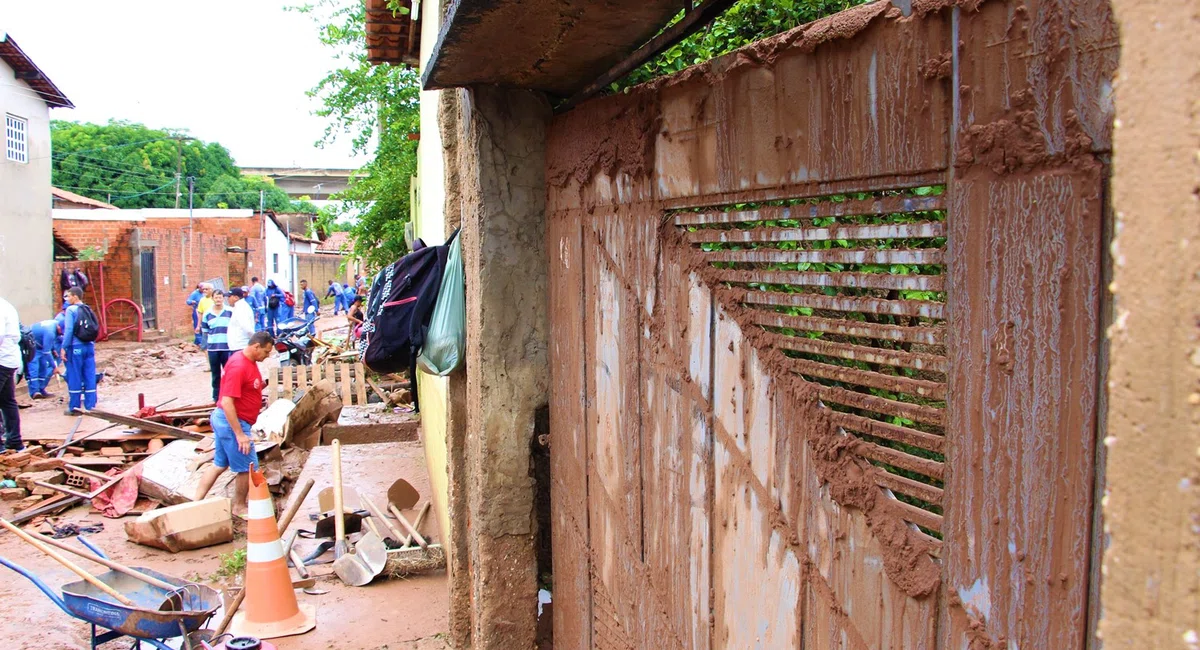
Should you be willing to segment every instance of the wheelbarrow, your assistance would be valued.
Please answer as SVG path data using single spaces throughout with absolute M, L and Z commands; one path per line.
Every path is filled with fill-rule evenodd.
M 91 625 L 91 650 L 107 642 L 126 637 L 135 639 L 134 648 L 140 648 L 143 642 L 160 650 L 202 647 L 196 642 L 208 637 L 202 629 L 221 606 L 221 595 L 212 588 L 164 575 L 146 568 L 134 567 L 140 571 L 169 584 L 178 585 L 178 589 L 171 591 L 149 585 L 138 579 L 116 571 L 97 574 L 97 578 L 133 602 L 135 607 L 126 606 L 94 586 L 83 580 L 63 584 L 61 596 L 31 572 L 1 556 L 0 563 L 29 579 L 56 605 L 66 613 Z M 158 611 L 161 604 L 169 598 L 177 599 L 182 605 L 179 611 Z M 103 552 L 81 536 L 78 540 L 97 556 L 108 558 Z M 182 644 L 168 645 L 164 640 L 183 636 Z

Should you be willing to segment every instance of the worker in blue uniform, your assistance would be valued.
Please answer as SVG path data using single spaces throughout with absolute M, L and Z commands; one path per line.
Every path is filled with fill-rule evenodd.
M 300 287 L 303 298 L 303 317 L 308 323 L 308 330 L 309 334 L 315 336 L 316 332 L 315 323 L 319 316 L 320 302 L 315 292 L 308 287 L 307 280 L 300 280 Z
M 27 375 L 27 382 L 30 398 L 35 399 L 43 399 L 55 396 L 47 390 L 49 382 L 60 363 L 62 340 L 59 321 L 52 319 L 47 319 L 34 324 L 31 329 L 35 342 L 35 353 L 28 366 Z
M 265 302 L 266 326 L 267 330 L 273 334 L 277 332 L 276 322 L 281 319 L 285 306 L 285 298 L 283 290 L 279 287 L 273 279 L 268 279 L 264 297 Z
M 63 326 L 63 353 L 66 359 L 66 375 L 69 393 L 69 405 L 65 412 L 68 415 L 77 415 L 81 408 L 88 410 L 94 409 L 97 401 L 96 380 L 95 349 L 94 342 L 85 342 L 75 338 L 75 324 L 79 317 L 83 292 L 75 286 L 66 292 L 67 308 L 65 312 Z

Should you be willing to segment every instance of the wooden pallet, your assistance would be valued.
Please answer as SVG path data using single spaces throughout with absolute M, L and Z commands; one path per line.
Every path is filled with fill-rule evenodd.
M 341 396 L 344 406 L 367 404 L 367 394 L 368 382 L 365 369 L 361 362 L 329 362 L 308 366 L 282 366 L 268 376 L 268 405 L 281 398 L 294 399 L 299 392 L 306 391 L 316 382 L 327 379 L 334 383 L 336 393 Z

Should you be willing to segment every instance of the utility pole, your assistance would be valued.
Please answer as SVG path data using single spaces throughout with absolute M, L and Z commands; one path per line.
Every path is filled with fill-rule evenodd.
M 182 145 L 185 140 L 190 141 L 194 138 L 182 136 L 173 136 L 177 143 L 177 149 L 176 164 L 177 168 L 176 175 L 176 192 L 175 209 L 179 209 L 181 197 L 182 159 Z

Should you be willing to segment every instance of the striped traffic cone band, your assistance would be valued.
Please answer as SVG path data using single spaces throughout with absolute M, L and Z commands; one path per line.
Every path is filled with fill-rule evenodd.
M 248 523 L 244 588 L 246 595 L 244 606 L 236 615 L 230 627 L 235 634 L 265 639 L 301 634 L 315 628 L 315 606 L 298 604 L 284 555 L 272 501 L 264 475 L 253 469 L 250 473 L 248 509 Z

